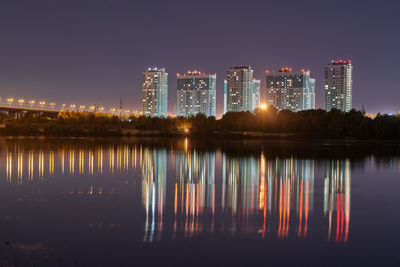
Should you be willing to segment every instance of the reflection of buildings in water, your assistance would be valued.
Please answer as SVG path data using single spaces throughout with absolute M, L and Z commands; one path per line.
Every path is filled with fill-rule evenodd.
M 145 209 L 146 215 L 144 241 L 146 242 L 150 242 L 161 239 L 163 220 L 163 214 L 166 202 L 166 196 L 167 154 L 166 149 L 155 149 L 143 148 L 142 165 L 142 203 Z M 155 232 L 158 235 L 155 237 Z M 157 219 L 157 225 L 155 224 Z
M 184 230 L 184 235 L 189 236 L 203 231 L 203 227 L 201 220 L 203 213 L 210 212 L 213 218 L 215 211 L 215 152 L 198 152 L 194 150 L 186 152 L 176 152 L 176 165 L 177 179 L 174 190 L 174 236 L 180 228 Z M 214 231 L 214 221 L 211 222 L 210 231 Z M 183 220 L 178 220 L 178 217 L 183 218 Z
M 169 200 L 174 214 L 174 233 L 182 232 L 187 236 L 207 231 L 230 231 L 234 233 L 250 233 L 259 232 L 262 237 L 272 234 L 284 239 L 291 233 L 301 238 L 307 235 L 307 228 L 313 208 L 314 176 L 314 161 L 291 158 L 277 158 L 269 159 L 264 156 L 232 156 L 223 154 L 222 185 L 216 187 L 215 169 L 216 159 L 216 152 L 200 152 L 190 149 L 186 139 L 182 149 L 170 154 L 175 161 L 177 178 L 175 182 L 171 184 Z M 32 181 L 40 181 L 45 177 L 61 173 L 71 175 L 76 173 L 93 175 L 105 172 L 118 173 L 140 165 L 142 172 L 142 202 L 146 212 L 145 241 L 160 239 L 166 204 L 167 149 L 151 149 L 140 146 L 90 146 L 82 147 L 63 145 L 55 148 L 47 149 L 43 147 L 26 148 L 22 145 L 18 145 L 1 148 L 1 164 L 5 181 L 17 184 Z M 325 161 L 324 176 L 324 211 L 329 223 L 329 239 L 348 241 L 350 211 L 350 161 Z M 86 192 L 90 195 L 103 195 L 103 187 L 96 185 L 73 192 Z M 215 212 L 223 214 L 221 223 L 214 224 Z
M 259 188 L 260 176 L 260 162 L 257 158 L 252 156 L 248 157 L 233 157 L 223 154 L 222 179 L 222 185 L 221 208 L 223 213 L 229 212 L 233 216 L 237 215 L 239 220 L 247 217 L 257 211 L 258 196 L 257 192 Z M 235 230 L 236 224 L 234 220 L 231 230 Z
M 351 179 L 350 160 L 337 160 L 335 161 L 326 161 L 324 164 L 324 213 L 328 218 L 328 240 L 334 239 L 335 242 L 347 242 L 349 233 L 350 211 Z M 333 233 L 334 237 L 331 237 Z
M 305 237 L 307 233 L 308 218 L 313 206 L 314 170 L 314 160 L 299 160 L 291 158 L 268 160 L 262 154 L 260 159 L 251 156 L 247 157 L 232 157 L 224 155 L 223 168 L 222 200 L 221 207 L 223 212 L 230 212 L 232 217 L 231 231 L 254 232 L 254 228 L 257 227 L 264 238 L 267 232 L 277 232 L 278 239 L 288 237 L 291 218 L 292 215 L 293 225 L 298 237 Z M 262 226 L 258 225 L 257 215 L 263 217 Z
M 271 214 L 269 219 L 270 223 L 269 228 L 276 229 L 278 238 L 284 238 L 288 237 L 290 226 L 292 223 L 292 232 L 296 233 L 297 237 L 307 237 L 309 215 L 312 211 L 313 207 L 314 173 L 314 160 L 308 160 L 289 158 L 280 159 L 278 158 L 273 161 L 269 161 L 266 166 L 266 173 L 267 197 L 266 195 L 267 204 L 265 205 L 267 210 L 266 215 Z M 265 235 L 268 225 L 264 222 L 262 234 Z

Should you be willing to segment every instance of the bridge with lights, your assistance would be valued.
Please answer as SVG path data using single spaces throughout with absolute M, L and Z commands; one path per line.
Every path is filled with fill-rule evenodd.
M 16 118 L 22 118 L 32 116 L 55 118 L 57 117 L 59 113 L 63 111 L 80 112 L 107 113 L 105 114 L 127 117 L 140 115 L 140 112 L 136 111 L 137 110 L 122 109 L 122 102 L 119 108 L 112 108 L 106 109 L 102 106 L 90 105 L 89 106 L 83 105 L 78 105 L 74 104 L 68 105 L 64 104 L 58 105 L 54 102 L 39 101 L 31 100 L 8 98 L 2 102 L 0 97 L 0 114 L 7 117 Z

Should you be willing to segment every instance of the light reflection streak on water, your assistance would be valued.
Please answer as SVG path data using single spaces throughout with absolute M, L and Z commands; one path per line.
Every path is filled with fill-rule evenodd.
M 94 154 L 92 149 L 89 149 L 88 154 L 88 169 L 89 175 L 93 175 L 94 171 Z
M 79 174 L 83 174 L 84 172 L 84 163 L 85 165 L 84 153 L 83 149 L 80 149 L 79 152 L 78 162 Z
M 113 173 L 114 173 L 114 153 L 115 155 L 114 150 L 114 146 L 110 146 L 109 149 L 109 160 L 110 172 Z
M 65 151 L 64 147 L 63 147 L 60 152 L 60 157 L 61 169 L 62 175 L 64 175 L 65 169 Z
M 18 164 L 17 168 L 18 174 L 18 184 L 22 184 L 23 167 L 23 154 L 24 153 L 20 152 L 18 154 Z
M 34 179 L 34 151 L 29 151 L 28 162 L 28 180 L 31 181 Z
M 75 153 L 74 149 L 70 149 L 69 154 L 69 171 L 70 175 L 74 175 L 75 169 Z
M 117 171 L 120 172 L 121 172 L 122 160 L 122 156 L 121 147 L 119 146 L 117 146 L 117 152 L 116 150 L 117 156 Z
M 329 241 L 338 242 L 348 242 L 349 238 L 351 182 L 350 160 L 323 160 L 323 179 L 324 183 L 322 199 L 314 199 L 314 160 L 309 159 L 281 158 L 268 158 L 264 155 L 234 156 L 225 153 L 200 151 L 190 148 L 189 141 L 185 139 L 181 147 L 173 152 L 163 149 L 141 146 L 117 145 L 86 147 L 63 146 L 57 149 L 33 149 L 26 150 L 18 146 L 14 149 L 4 148 L 5 180 L 9 183 L 23 184 L 35 180 L 35 166 L 37 166 L 39 182 L 51 176 L 57 177 L 58 172 L 69 175 L 75 175 L 75 151 L 78 152 L 79 175 L 106 175 L 115 173 L 115 152 L 117 173 L 132 171 L 137 168 L 141 170 L 141 177 L 140 181 L 143 207 L 145 214 L 143 238 L 145 242 L 160 241 L 166 225 L 164 217 L 172 215 L 171 233 L 174 238 L 188 238 L 202 233 L 225 232 L 233 235 L 254 233 L 265 239 L 270 236 L 285 239 L 292 235 L 298 238 L 306 238 L 310 230 L 309 225 L 313 213 L 314 201 L 321 201 L 327 225 L 326 235 Z M 69 191 L 73 193 L 104 196 L 103 186 L 90 184 Z M 167 184 L 167 159 L 174 162 L 176 174 L 173 182 Z M 222 158 L 222 176 L 217 187 L 216 176 L 216 157 Z M 85 155 L 88 155 L 88 168 L 85 168 Z M 216 224 L 216 217 L 225 218 Z M 103 169 L 103 164 L 110 167 L 108 171 Z M 170 199 L 166 197 L 169 189 L 171 192 Z M 102 156 L 108 148 L 108 157 Z M 171 209 L 167 209 L 167 203 L 171 203 Z M 17 171 L 13 174 L 14 163 Z M 65 170 L 65 164 L 69 164 L 69 168 Z
M 44 176 L 44 153 L 43 151 L 39 151 L 38 169 L 39 174 L 37 175 L 39 175 L 39 179 L 41 179 L 42 180 Z
M 54 151 L 50 151 L 49 156 L 49 175 L 52 176 L 53 176 L 54 172 Z
M 12 154 L 13 153 L 9 152 L 7 154 L 7 167 L 6 171 L 7 175 L 6 178 L 7 176 L 7 181 L 10 182 L 12 181 Z
M 98 173 L 101 174 L 103 173 L 103 147 L 99 147 L 97 150 L 98 155 L 97 159 L 98 157 L 97 167 L 98 165 Z

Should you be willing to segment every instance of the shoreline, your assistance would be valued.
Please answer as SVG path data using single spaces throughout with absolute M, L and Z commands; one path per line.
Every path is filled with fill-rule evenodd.
M 317 144 L 325 143 L 326 145 L 335 143 L 339 144 L 384 143 L 400 144 L 400 140 L 394 139 L 365 139 L 343 138 L 334 139 L 330 138 L 319 138 L 305 137 L 294 134 L 274 134 L 252 135 L 247 133 L 241 135 L 237 133 L 230 135 L 225 135 L 219 134 L 208 136 L 192 134 L 147 134 L 127 135 L 93 136 L 87 135 L 89 136 L 47 135 L 0 135 L 0 140 L 78 140 L 136 140 L 161 140 L 165 139 L 172 140 L 181 140 L 188 139 L 208 143 L 220 141 L 224 142 L 235 141 L 244 141 L 269 142 L 273 141 L 280 142 L 309 143 L 311 142 Z

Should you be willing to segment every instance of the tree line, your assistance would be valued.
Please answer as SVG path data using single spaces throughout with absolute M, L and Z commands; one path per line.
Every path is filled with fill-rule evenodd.
M 168 131 L 181 128 L 185 124 L 191 134 L 204 135 L 218 134 L 223 136 L 233 132 L 248 132 L 279 133 L 292 134 L 297 136 L 306 138 L 351 139 L 361 139 L 365 140 L 374 139 L 383 139 L 390 140 L 400 139 L 400 116 L 382 115 L 378 114 L 375 119 L 368 118 L 361 111 L 353 110 L 346 113 L 335 109 L 328 112 L 322 109 L 293 112 L 286 110 L 279 111 L 273 107 L 268 107 L 267 111 L 256 110 L 254 113 L 250 112 L 227 112 L 221 119 L 217 120 L 213 117 L 207 117 L 203 114 L 199 114 L 193 117 L 185 118 L 163 118 L 141 117 L 135 118 L 133 123 L 137 129 L 155 130 Z
M 164 118 L 141 116 L 122 119 L 107 114 L 84 112 L 71 112 L 65 111 L 61 112 L 56 119 L 36 117 L 14 118 L 0 117 L 3 126 L 0 130 L 0 134 L 17 135 L 92 136 L 116 136 L 142 133 L 160 135 L 227 136 L 236 133 L 249 133 L 286 134 L 304 138 L 329 139 L 395 140 L 400 139 L 400 116 L 378 115 L 373 119 L 366 117 L 361 111 L 353 110 L 347 113 L 337 110 L 325 111 L 320 109 L 295 112 L 287 110 L 279 111 L 270 105 L 266 111 L 258 110 L 251 112 L 227 112 L 220 120 L 213 117 L 206 117 L 203 113 L 192 117 L 172 117 Z

